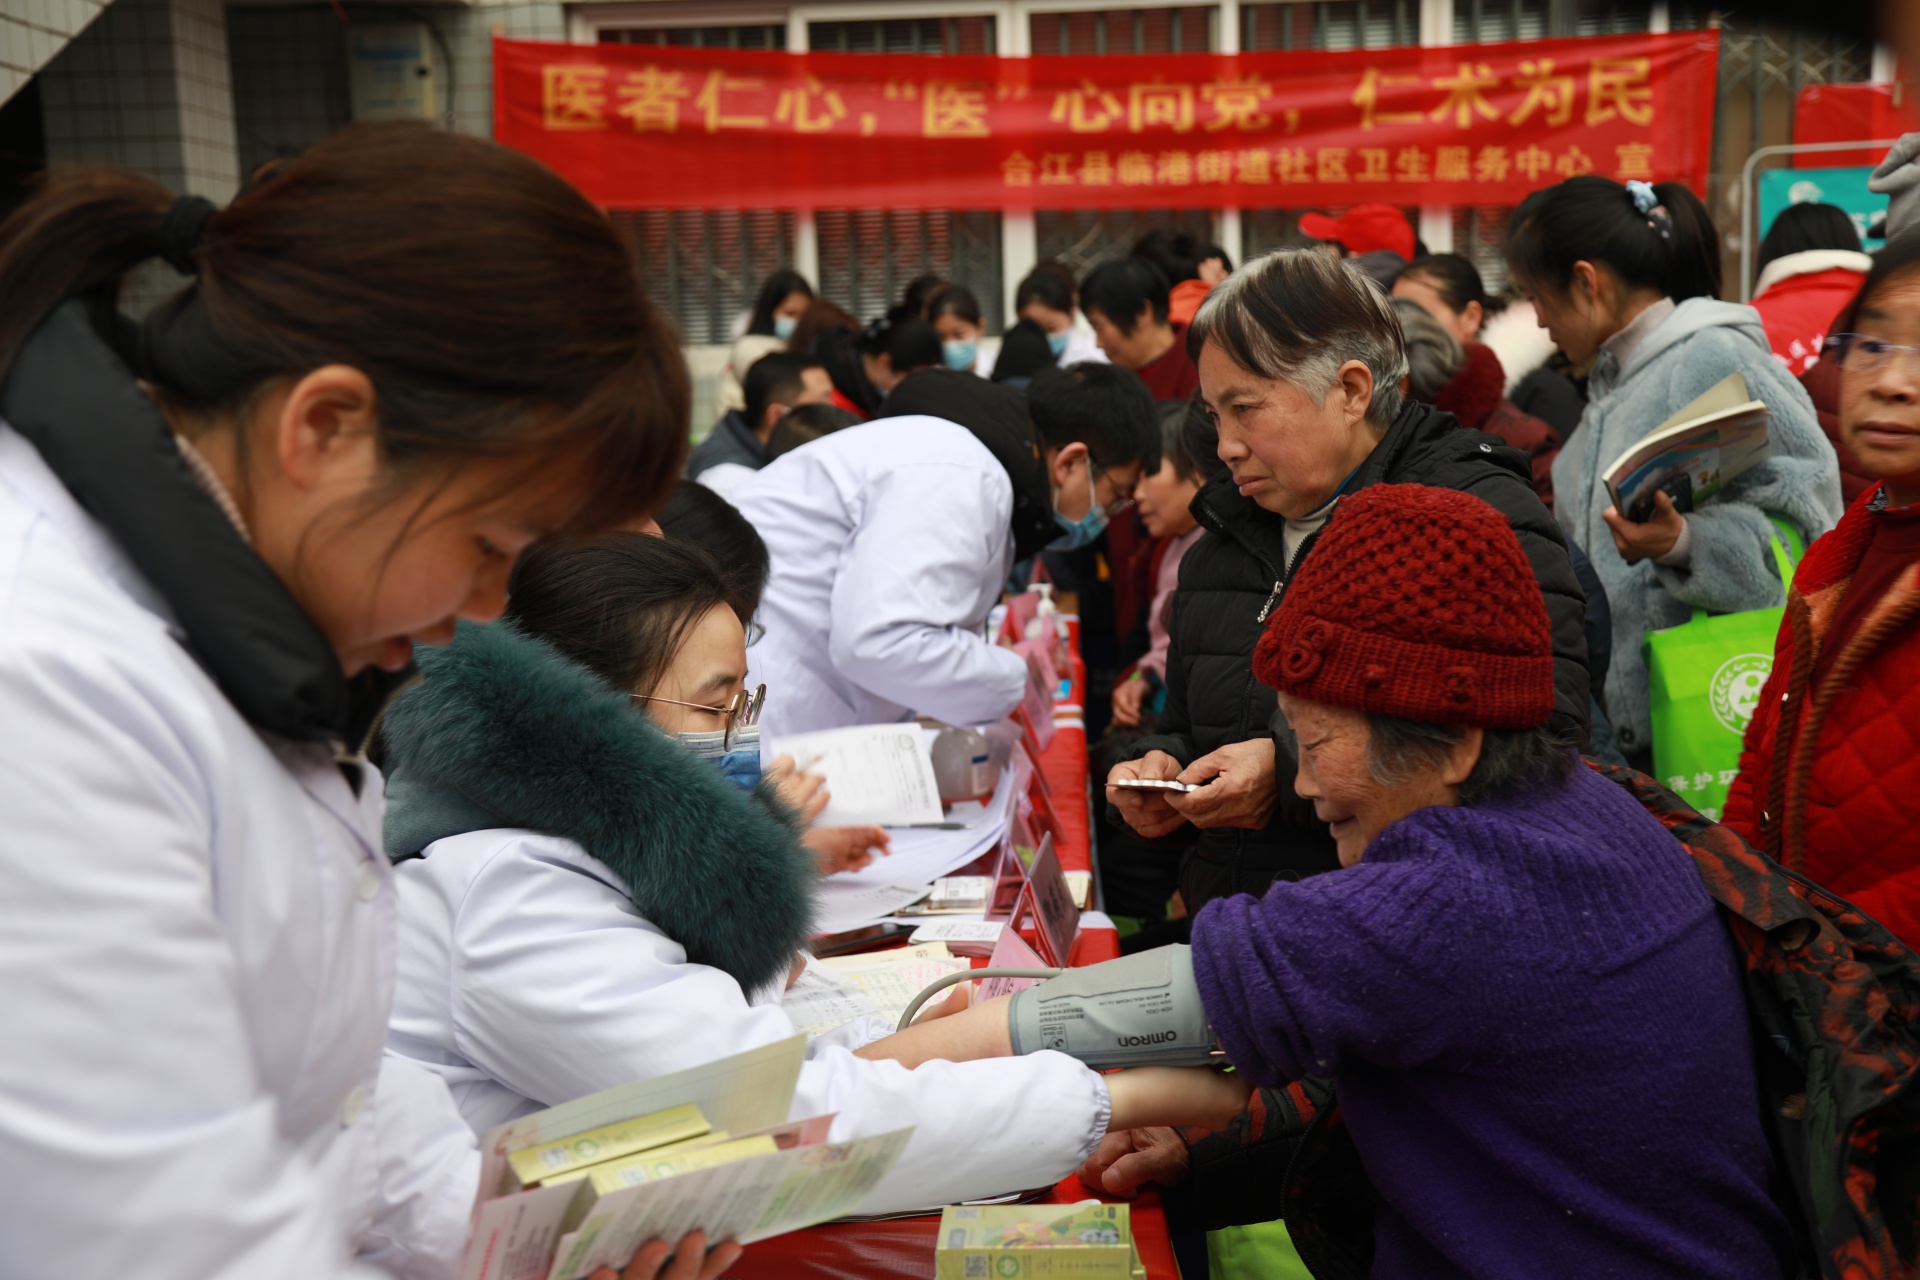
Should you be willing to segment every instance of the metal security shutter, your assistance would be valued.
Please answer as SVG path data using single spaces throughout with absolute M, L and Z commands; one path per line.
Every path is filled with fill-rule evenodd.
M 1001 239 L 999 214 L 993 212 L 931 211 L 859 209 L 817 211 L 821 295 L 843 305 L 863 320 L 875 319 L 899 301 L 906 285 L 917 276 L 932 274 L 969 288 L 979 300 L 988 331 L 998 331 L 1001 323 Z
M 600 28 L 598 35 L 599 42 L 705 48 L 723 48 L 781 50 L 786 48 L 786 29 L 784 25 L 750 25 L 742 26 L 651 28 Z
M 809 48 L 816 52 L 900 53 L 921 54 L 996 54 L 995 25 L 992 16 L 965 16 L 961 17 L 879 20 L 812 22 L 808 25 Z
M 1549 0 L 1455 0 L 1452 38 L 1455 43 L 1486 43 L 1545 38 L 1549 28 Z
M 612 210 L 609 217 L 633 240 L 655 302 L 674 318 L 685 342 L 692 345 L 731 344 L 734 326 L 751 305 L 760 281 L 768 272 L 792 262 L 794 243 L 793 214 L 761 210 Z M 599 28 L 600 43 L 708 48 L 785 49 L 786 27 L 778 24 L 728 26 Z
M 1382 48 L 1418 42 L 1419 0 L 1299 0 L 1293 3 L 1248 4 L 1241 7 L 1241 48 L 1247 52 L 1309 50 L 1337 51 Z
M 919 275 L 933 274 L 968 288 L 978 298 L 988 332 L 1002 328 L 1002 251 L 1000 213 L 992 211 L 822 209 L 815 213 L 821 279 L 816 282 L 823 296 L 845 306 L 864 321 L 874 319 L 898 302 L 907 283 Z M 953 54 L 995 54 L 996 27 L 991 15 L 939 18 L 819 22 L 809 23 L 809 48 L 822 52 Z
M 1034 54 L 1067 54 L 1083 56 L 1208 52 L 1214 48 L 1214 28 L 1217 12 L 1211 5 L 1030 14 L 1030 48 Z M 1126 256 L 1134 242 L 1151 229 L 1184 230 L 1204 242 L 1216 236 L 1212 210 L 1177 210 L 1079 209 L 1035 211 L 1037 260 L 1060 260 L 1079 278 L 1100 264 Z
M 1035 54 L 1089 55 L 1206 52 L 1213 48 L 1214 7 L 1196 7 L 1127 9 L 1030 14 L 1030 50 Z
M 793 260 L 794 216 L 785 211 L 611 210 L 609 215 L 614 224 L 632 238 L 653 298 L 679 324 L 684 342 L 695 345 L 730 344 L 736 319 L 750 307 L 760 282 L 769 272 Z

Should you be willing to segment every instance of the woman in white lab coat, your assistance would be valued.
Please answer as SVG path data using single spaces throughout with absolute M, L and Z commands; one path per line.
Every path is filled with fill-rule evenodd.
M 594 1091 L 687 1068 L 797 1034 L 778 1002 L 808 931 L 813 863 L 780 805 L 747 795 L 735 767 L 718 768 L 667 735 L 725 735 L 730 701 L 745 690 L 745 637 L 711 562 L 696 550 L 629 533 L 537 548 L 516 569 L 505 623 L 463 630 L 449 650 L 422 657 L 426 681 L 397 700 L 382 726 L 385 758 L 394 778 L 387 845 L 400 860 L 401 975 L 388 1047 L 441 1073 L 475 1130 Z M 1070 1172 L 1105 1134 L 1109 1120 L 1141 1109 L 1136 1091 L 1152 1077 L 1111 1083 L 1063 1055 L 907 1068 L 856 1055 L 891 1029 L 868 1018 L 813 1039 L 799 1081 L 793 1116 L 837 1113 L 835 1140 L 915 1126 L 902 1161 L 861 1207 L 864 1212 L 900 1211 L 1048 1184 Z
M 471 1140 L 438 1079 L 381 1054 L 391 993 L 396 904 L 379 836 L 382 785 L 361 750 L 416 641 L 449 638 L 456 618 L 497 615 L 511 556 L 549 529 L 617 524 L 669 487 L 687 389 L 669 329 L 647 304 L 626 248 L 596 210 L 540 165 L 487 143 L 419 128 L 381 126 L 340 132 L 219 209 L 127 172 L 81 169 L 53 175 L 0 229 L 0 927 L 0 997 L 7 1033 L 0 1074 L 0 1273 L 155 1280 L 457 1274 L 477 1168 Z M 112 309 L 121 275 L 154 256 L 196 279 L 137 329 Z M 730 1252 L 682 1248 L 673 1275 L 716 1272 Z M 653 1274 L 658 1245 L 629 1274 Z

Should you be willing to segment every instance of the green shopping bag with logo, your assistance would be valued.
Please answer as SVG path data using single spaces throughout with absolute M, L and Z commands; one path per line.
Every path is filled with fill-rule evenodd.
M 1770 673 L 1784 608 L 1778 607 L 1711 616 L 1696 608 L 1689 623 L 1647 634 L 1643 650 L 1650 679 L 1653 766 L 1656 777 L 1702 815 L 1717 822 L 1738 769 L 1744 735 Z M 1783 587 L 1788 587 L 1805 544 L 1790 527 L 1776 520 L 1777 535 L 1770 540 Z

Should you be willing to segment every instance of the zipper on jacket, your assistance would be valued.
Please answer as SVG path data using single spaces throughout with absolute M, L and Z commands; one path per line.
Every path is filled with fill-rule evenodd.
M 1284 579 L 1276 579 L 1268 598 L 1256 619 L 1257 623 L 1264 624 L 1277 604 L 1285 585 Z

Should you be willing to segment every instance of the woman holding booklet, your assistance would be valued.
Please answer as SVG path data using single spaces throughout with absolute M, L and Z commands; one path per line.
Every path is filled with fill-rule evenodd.
M 1575 363 L 1593 362 L 1582 425 L 1553 463 L 1554 515 L 1569 538 L 1588 550 L 1612 609 L 1614 644 L 1604 701 L 1624 751 L 1644 764 L 1652 745 L 1647 672 L 1641 649 L 1646 632 L 1685 623 L 1694 609 L 1731 612 L 1778 605 L 1782 591 L 1770 549 L 1771 517 L 1785 521 L 1809 541 L 1831 527 L 1841 510 L 1837 464 L 1804 390 L 1774 359 L 1758 315 L 1746 307 L 1720 301 L 1719 245 L 1709 213 L 1681 183 L 1643 184 L 1583 175 L 1534 194 L 1517 209 L 1506 246 L 1511 275 L 1560 349 Z M 1702 510 L 1683 511 L 1663 492 L 1644 522 L 1613 509 L 1602 475 L 1618 456 L 1735 371 L 1769 411 L 1770 458 L 1731 480 Z M 1601 554 L 1610 541 L 1618 554 Z
M 809 933 L 815 864 L 769 777 L 749 796 L 727 761 L 747 686 L 745 636 L 712 563 L 698 549 L 631 533 L 537 547 L 514 570 L 504 622 L 463 629 L 449 648 L 422 656 L 426 682 L 398 698 L 382 725 L 384 761 L 392 776 L 387 849 L 399 861 L 400 974 L 388 1048 L 438 1073 L 475 1131 L 608 1088 L 699 1066 L 798 1034 L 779 1002 Z M 1231 1115 L 1239 1106 L 1233 1085 L 1154 1070 L 1106 1079 L 1058 1052 L 1003 1062 L 930 1063 L 916 1070 L 863 1056 L 892 1029 L 867 1018 L 814 1037 L 801 1070 L 792 1118 L 836 1113 L 832 1141 L 915 1128 L 901 1160 L 860 1212 L 906 1211 L 1049 1184 L 1074 1169 L 1108 1130 L 1142 1114 Z M 720 755 L 696 756 L 686 732 L 723 738 Z
M 382 784 L 363 752 L 386 695 L 406 677 L 414 644 L 498 615 L 512 558 L 540 536 L 615 527 L 658 505 L 678 468 L 689 389 L 671 329 L 647 301 L 629 249 L 600 212 L 547 169 L 500 146 L 415 125 L 343 129 L 220 208 L 123 170 L 59 170 L 0 226 L 0 810 L 0 1003 L 8 1017 L 0 1067 L 0 1245 L 7 1274 L 168 1280 L 457 1275 L 475 1194 L 478 1153 L 439 1079 L 381 1051 L 393 988 L 396 898 L 379 835 Z M 157 257 L 192 280 L 136 327 L 113 306 L 125 273 Z M 716 1276 L 733 1254 L 683 1240 L 671 1280 Z M 655 1275 L 669 1246 L 652 1245 L 626 1271 L 631 1280 Z

